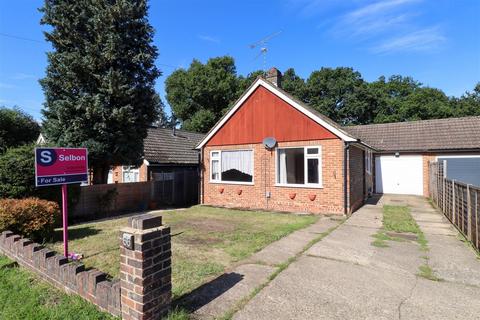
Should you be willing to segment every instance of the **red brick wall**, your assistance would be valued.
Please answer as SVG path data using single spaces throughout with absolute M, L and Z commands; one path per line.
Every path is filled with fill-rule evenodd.
M 292 212 L 327 213 L 343 214 L 343 142 L 339 139 L 293 142 L 280 142 L 278 147 L 318 145 L 322 146 L 322 174 L 323 188 L 300 188 L 275 186 L 276 176 L 276 165 L 275 161 L 276 151 L 267 151 L 262 144 L 252 144 L 229 146 L 204 147 L 203 152 L 202 181 L 202 203 L 207 205 Z M 254 149 L 254 185 L 242 185 L 223 183 L 210 183 L 210 150 L 231 150 L 233 149 Z M 271 192 L 271 198 L 265 198 L 266 190 Z M 311 196 L 316 198 L 310 201 Z M 238 194 L 241 189 L 241 195 Z M 290 199 L 294 195 L 294 199 Z
M 108 280 L 106 274 L 96 269 L 92 269 L 86 270 L 84 265 L 73 262 L 69 262 L 68 259 L 40 245 L 9 231 L 3 231 L 0 235 L 0 253 L 5 255 L 19 263 L 22 266 L 40 275 L 42 279 L 69 293 L 74 293 L 93 303 L 102 309 L 116 316 L 120 316 L 121 312 L 120 287 L 120 282 L 117 280 Z
M 423 154 L 423 195 L 426 197 L 430 196 L 429 195 L 429 163 L 435 161 L 435 154 Z
M 357 147 L 351 145 L 349 153 L 349 173 L 348 177 L 349 191 L 350 208 L 350 212 L 352 212 L 359 208 L 363 203 L 366 196 L 367 190 L 366 182 L 364 178 L 365 171 L 364 160 L 364 151 Z

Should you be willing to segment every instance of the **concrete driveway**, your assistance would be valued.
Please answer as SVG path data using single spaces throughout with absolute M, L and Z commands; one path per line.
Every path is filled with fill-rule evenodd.
M 434 319 L 480 319 L 480 262 L 473 250 L 460 241 L 455 230 L 424 198 L 411 196 L 385 196 L 376 204 L 367 204 L 343 224 L 324 239 L 313 246 L 274 279 L 241 310 L 234 315 L 234 319 Z M 387 249 L 372 246 L 373 236 L 382 225 L 382 204 L 409 205 L 413 216 L 425 234 L 430 248 L 427 252 L 421 250 L 416 241 L 397 242 L 389 241 Z M 427 261 L 441 281 L 434 281 L 418 276 L 419 267 Z

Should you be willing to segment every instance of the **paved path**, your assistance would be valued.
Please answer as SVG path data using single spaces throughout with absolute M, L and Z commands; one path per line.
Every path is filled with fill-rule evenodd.
M 306 228 L 294 232 L 278 241 L 271 244 L 248 259 L 239 263 L 236 267 L 209 283 L 200 287 L 187 297 L 183 304 L 193 312 L 192 317 L 196 319 L 212 319 L 221 317 L 231 310 L 243 299 L 249 296 L 254 290 L 267 282 L 270 276 L 277 271 L 279 265 L 286 262 L 291 258 L 301 253 L 310 242 L 338 225 L 341 221 L 322 216 L 317 222 Z
M 358 211 L 348 220 L 328 236 L 310 248 L 260 292 L 241 310 L 234 315 L 235 320 L 252 319 L 449 319 L 480 319 L 480 262 L 473 251 L 460 241 L 456 236 L 456 232 L 441 215 L 432 208 L 425 199 L 418 197 L 400 196 L 385 196 L 376 204 L 366 205 Z M 384 203 L 399 205 L 409 205 L 412 210 L 412 215 L 426 235 L 430 250 L 426 252 L 421 251 L 419 245 L 412 241 L 399 242 L 389 241 L 387 248 L 379 248 L 371 245 L 372 237 L 382 225 L 382 207 Z M 419 266 L 427 262 L 443 281 L 433 281 L 417 276 Z

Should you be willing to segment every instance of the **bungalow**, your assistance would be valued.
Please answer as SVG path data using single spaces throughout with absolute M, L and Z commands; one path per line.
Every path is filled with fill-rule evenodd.
M 480 117 L 472 118 L 468 133 L 460 128 L 456 138 L 442 141 L 452 147 L 426 147 L 418 142 L 416 148 L 411 148 L 405 141 L 412 140 L 410 126 L 401 131 L 396 130 L 398 124 L 393 124 L 392 135 L 388 140 L 382 138 L 382 133 L 373 126 L 342 127 L 317 111 L 296 99 L 281 89 L 281 73 L 273 67 L 265 79 L 259 78 L 252 84 L 223 118 L 210 130 L 197 146 L 201 155 L 201 203 L 209 205 L 296 212 L 350 214 L 363 204 L 364 200 L 373 192 L 382 192 L 424 194 L 428 191 L 427 166 L 428 161 L 445 158 L 447 153 L 475 155 L 480 151 L 479 131 Z M 472 143 L 455 144 L 470 137 Z M 397 140 L 396 133 L 403 137 Z M 436 125 L 427 123 L 428 128 Z M 394 188 L 398 183 L 403 186 Z
M 195 176 L 195 181 L 198 181 L 199 154 L 195 147 L 204 136 L 204 134 L 175 129 L 153 127 L 148 129 L 147 137 L 144 141 L 144 158 L 140 166 L 125 165 L 113 166 L 109 173 L 108 183 L 116 183 L 139 182 L 154 180 L 164 180 L 174 173 L 182 172 L 186 174 Z

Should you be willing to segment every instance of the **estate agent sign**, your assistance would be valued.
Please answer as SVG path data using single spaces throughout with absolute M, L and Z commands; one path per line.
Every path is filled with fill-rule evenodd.
M 57 185 L 62 185 L 62 203 L 63 225 L 64 256 L 68 258 L 74 258 L 75 254 L 69 255 L 68 250 L 68 217 L 67 184 L 86 182 L 88 181 L 88 153 L 86 148 L 35 148 L 35 183 L 37 187 Z
M 88 182 L 88 156 L 87 149 L 83 148 L 36 148 L 35 150 L 36 168 L 36 186 L 44 186 Z

